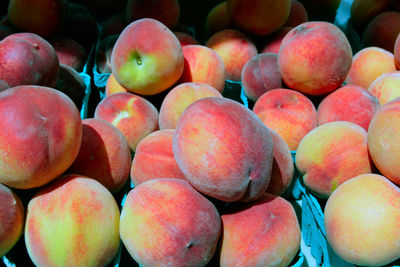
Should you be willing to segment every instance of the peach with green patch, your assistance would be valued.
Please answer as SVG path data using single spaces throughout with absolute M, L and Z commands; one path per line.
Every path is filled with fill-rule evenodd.
M 127 25 L 121 33 L 114 46 L 111 56 L 111 64 L 112 72 L 119 83 L 132 92 L 144 95 L 154 95 L 164 91 L 177 82 L 183 72 L 184 64 L 184 60 L 181 45 L 176 35 L 163 24 L 155 19 L 143 18 L 134 21 Z
M 277 88 L 269 91 L 260 96 L 253 106 L 253 111 L 261 120 L 265 125 L 278 133 L 285 141 L 288 145 L 290 150 L 295 151 L 303 137 L 309 132 L 317 126 L 317 112 L 314 105 L 309 98 L 299 92 L 293 90 L 281 88 Z
M 373 116 L 380 106 L 378 99 L 362 87 L 355 85 L 348 84 L 336 90 L 323 98 L 319 105 L 317 110 L 318 118 L 318 126 L 329 122 L 338 121 L 347 121 L 355 123 L 361 126 L 367 131 L 371 120 Z
M 371 84 L 367 89 L 368 91 L 376 97 L 381 105 L 383 105 L 391 101 L 400 96 L 400 71 L 395 71 L 383 74 L 376 79 Z
M 306 94 L 315 95 L 322 95 L 330 92 L 338 88 L 344 81 L 347 76 L 352 64 L 352 50 L 349 42 L 346 36 L 341 29 L 332 23 L 323 21 L 311 21 L 300 24 L 288 32 L 283 39 L 280 48 L 278 61 L 279 67 L 283 82 L 290 88 Z
M 299 251 L 301 238 L 300 226 L 294 208 L 288 201 L 281 197 L 266 193 L 254 202 L 233 206 L 226 212 L 221 215 L 223 226 L 223 231 L 221 239 L 220 258 L 220 266 L 289 266 Z
M 162 129 L 154 132 L 145 137 L 138 143 L 132 163 L 130 171 L 130 175 L 132 183 L 135 186 L 152 179 L 161 178 L 167 178 L 186 179 L 179 167 L 174 156 L 172 146 L 174 131 L 173 129 Z
M 0 114 L 3 118 L 0 123 L 0 152 L 2 156 L 0 160 L 0 182 L 14 188 L 25 189 L 39 187 L 45 185 L 65 172 L 75 159 L 79 151 L 82 133 L 82 123 L 79 111 L 70 98 L 56 89 L 42 86 L 25 85 L 10 88 L 0 93 Z
M 252 58 L 258 54 L 257 48 L 252 40 L 244 33 L 238 30 L 234 29 L 226 29 L 217 32 L 210 37 L 206 42 L 206 46 L 212 49 L 221 57 L 224 64 L 225 70 L 225 76 L 226 80 L 240 81 L 241 77 L 241 73 L 244 65 Z
M 367 141 L 367 131 L 360 126 L 354 123 L 345 121 L 337 121 L 324 124 L 315 128 L 306 135 L 300 143 L 296 152 L 295 160 L 296 166 L 302 176 L 305 185 L 317 196 L 323 199 L 327 199 L 338 186 L 353 177 L 362 174 L 371 173 L 373 166 L 369 156 Z
M 77 157 L 68 170 L 67 173 L 78 173 L 97 180 L 111 192 L 114 193 L 121 189 L 128 180 L 131 166 L 131 151 L 127 139 L 120 130 L 110 123 L 104 120 L 96 118 L 89 118 L 82 121 L 82 140 L 79 153 Z
M 39 190 L 28 203 L 25 230 L 25 242 L 28 253 L 34 264 L 38 266 L 106 266 L 113 259 L 117 252 L 120 244 L 119 231 L 119 222 L 120 214 L 118 206 L 112 194 L 96 180 L 81 175 L 65 175 Z
M 213 87 L 205 83 L 191 82 L 183 83 L 176 86 L 170 90 L 163 100 L 161 106 L 159 114 L 159 125 L 160 129 L 175 129 L 178 121 L 185 108 L 195 101 L 207 97 L 222 97 L 221 93 Z
M 183 54 L 185 63 L 183 72 L 178 82 L 179 83 L 195 82 L 204 83 L 208 84 L 216 89 L 220 92 L 222 92 L 224 88 L 226 79 L 224 62 L 217 52 L 205 46 L 201 45 L 188 45 L 183 47 Z
M 1 257 L 7 254 L 15 245 L 22 235 L 24 226 L 25 213 L 25 209 L 20 199 L 11 189 L 4 185 L 0 183 L 0 255 Z
M 400 130 L 400 98 L 396 98 L 381 107 L 372 118 L 368 131 L 368 147 L 370 155 L 374 164 L 380 173 L 396 184 L 400 186 L 400 167 L 398 163 L 400 156 L 400 140 L 399 136 Z
M 391 52 L 378 47 L 365 47 L 356 53 L 353 57 L 352 65 L 348 74 L 345 80 L 345 84 L 352 84 L 360 86 L 366 89 L 380 76 L 386 73 L 396 71 L 394 56 Z
M 233 100 L 219 97 L 207 97 L 195 101 L 186 108 L 179 119 L 175 132 L 173 142 L 173 152 L 179 167 L 193 187 L 204 194 L 225 202 L 244 201 L 251 201 L 256 199 L 264 193 L 268 186 L 270 179 L 273 157 L 273 141 L 268 129 L 251 110 Z
M 186 181 L 179 179 L 153 179 L 139 185 L 129 192 L 121 212 L 120 225 L 120 236 L 125 247 L 136 262 L 143 266 L 205 266 L 214 255 L 221 230 L 221 221 L 218 211 L 212 203 L 197 191 Z
M 106 120 L 118 128 L 125 136 L 132 151 L 135 151 L 138 142 L 153 131 L 158 130 L 158 112 L 152 103 L 140 96 L 127 92 L 121 92 L 119 93 L 112 94 L 106 97 L 97 104 L 94 115 L 94 118 L 98 118 Z
M 348 262 L 360 266 L 382 266 L 393 265 L 392 262 L 399 258 L 400 252 L 400 191 L 398 187 L 382 175 L 374 174 L 365 174 L 354 177 L 337 188 L 329 198 L 324 209 L 324 222 L 327 241 L 336 253 L 342 258 Z

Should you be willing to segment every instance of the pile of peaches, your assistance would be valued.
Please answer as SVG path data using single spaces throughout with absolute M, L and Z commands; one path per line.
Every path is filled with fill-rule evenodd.
M 206 8 L 173 0 L 115 0 L 87 1 L 84 5 L 72 0 L 8 0 L 0 25 L 0 207 L 0 256 L 6 256 L 21 239 L 32 263 L 38 266 L 105 266 L 114 264 L 123 246 L 134 262 L 143 266 L 289 266 L 295 262 L 300 249 L 301 228 L 289 191 L 297 168 L 303 185 L 324 203 L 324 219 L 327 240 L 336 253 L 349 263 L 368 266 L 389 264 L 400 257 L 400 97 L 400 6 L 392 0 L 354 0 L 349 11 L 351 16 L 345 27 L 335 24 L 335 17 L 340 1 L 290 0 L 273 1 L 233 0 L 207 2 Z M 227 83 L 238 83 L 247 103 L 228 98 Z M 95 73 L 106 75 L 105 87 L 96 87 Z M 83 106 L 93 107 L 87 114 L 81 112 Z M 190 26 L 191 13 L 198 20 Z M 83 73 L 91 77 L 89 83 L 82 78 Z

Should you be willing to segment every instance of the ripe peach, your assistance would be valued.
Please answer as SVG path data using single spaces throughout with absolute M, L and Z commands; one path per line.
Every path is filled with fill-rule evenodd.
M 68 37 L 64 36 L 58 36 L 49 40 L 50 43 L 53 47 L 59 59 L 59 63 L 67 65 L 73 68 L 79 72 L 81 72 L 86 62 L 88 57 L 86 51 L 80 43 Z
M 178 121 L 185 108 L 195 101 L 202 98 L 209 97 L 222 97 L 221 93 L 213 87 L 209 85 L 204 83 L 199 83 L 189 82 L 187 83 L 183 83 L 176 86 L 170 90 L 163 100 L 160 110 L 159 115 L 159 125 L 160 129 L 175 129 Z
M 400 99 L 398 98 L 383 105 L 380 110 L 378 110 L 372 118 L 368 131 L 368 147 L 371 158 L 380 173 L 396 184 L 400 186 L 400 169 L 397 161 L 400 159 L 400 141 L 399 136 L 400 130 Z
M 72 164 L 78 154 L 82 135 L 82 125 L 79 111 L 71 99 L 61 92 L 51 88 L 40 86 L 26 85 L 10 88 L 0 93 L 0 112 L 3 117 L 0 124 L 0 149 L 2 156 L 0 162 L 0 182 L 14 188 L 27 189 L 41 186 L 46 184 L 60 175 Z
M 283 26 L 289 17 L 291 6 L 291 0 L 284 0 L 278 1 L 268 0 L 264 1 L 252 0 L 227 0 L 227 5 L 228 13 L 234 25 L 248 33 L 260 36 L 265 36 L 277 30 Z
M 158 112 L 154 105 L 142 97 L 128 92 L 121 92 L 119 93 L 111 94 L 100 101 L 97 105 L 95 109 L 94 117 L 97 118 L 103 119 L 111 123 L 119 129 L 123 133 L 127 140 L 132 151 L 135 151 L 138 142 L 152 132 L 158 129 Z
M 223 60 L 218 54 L 217 52 L 210 48 L 202 45 L 187 45 L 182 48 L 184 59 L 184 69 L 182 74 L 178 82 L 179 83 L 195 82 L 204 83 L 208 84 L 216 89 L 220 92 L 224 90 L 226 76 L 225 73 L 225 68 Z
M 1 224 L 0 231 L 0 256 L 4 256 L 8 251 L 12 249 L 20 238 L 23 232 L 25 215 L 25 210 L 23 205 L 20 199 L 11 189 L 4 185 L 0 183 L 0 220 Z
M 255 102 L 261 95 L 268 91 L 272 89 L 281 88 L 282 84 L 281 77 L 278 66 L 278 55 L 273 53 L 263 53 L 255 56 L 247 62 L 244 66 L 242 70 L 241 77 L 242 85 L 245 95 L 251 100 Z
M 344 33 L 337 26 L 332 23 L 321 21 L 309 21 L 301 24 L 289 31 L 283 39 L 280 48 L 278 62 L 283 82 L 290 88 L 297 90 L 303 93 L 314 95 L 322 95 L 330 92 L 338 88 L 344 81 L 350 69 L 352 62 L 352 51 L 348 40 Z
M 281 88 L 277 88 L 269 91 L 260 96 L 253 106 L 253 111 L 261 120 L 265 125 L 274 130 L 282 137 L 289 146 L 290 150 L 295 151 L 302 138 L 309 132 L 317 126 L 317 112 L 315 107 L 311 100 L 299 92 L 293 90 Z
M 122 132 L 112 124 L 104 120 L 95 118 L 90 118 L 82 120 L 82 140 L 79 152 L 77 157 L 68 170 L 68 173 L 78 173 L 94 179 L 98 181 L 112 193 L 116 192 L 121 189 L 129 178 L 131 163 L 131 153 L 128 142 Z
M 349 72 L 345 80 L 346 84 L 351 84 L 358 85 L 367 90 L 370 85 L 374 81 L 383 74 L 397 70 L 396 68 L 393 54 L 387 50 L 377 47 L 365 47 L 356 53 L 353 57 L 352 64 Z
M 113 74 L 111 73 L 107 80 L 105 88 L 105 95 L 108 96 L 115 93 L 124 92 L 128 92 L 126 88 L 125 88 L 121 85 L 118 82 L 115 78 Z
M 227 29 L 218 32 L 212 35 L 206 42 L 206 46 L 212 49 L 221 57 L 224 64 L 226 77 L 227 80 L 240 81 L 241 75 L 242 70 L 244 65 L 252 58 L 257 55 L 257 49 L 255 45 L 251 39 L 245 34 L 240 31 L 233 29 Z
M 144 95 L 153 95 L 164 91 L 177 82 L 183 72 L 184 64 L 184 59 L 181 46 L 178 39 L 173 32 L 160 22 L 154 19 L 146 18 L 132 21 L 121 33 L 114 46 L 111 57 L 111 62 L 112 72 L 119 83 L 132 92 Z
M 317 110 L 318 118 L 318 124 L 321 125 L 329 122 L 338 121 L 347 121 L 355 123 L 361 126 L 367 131 L 371 120 L 373 116 L 380 106 L 378 99 L 373 95 L 360 86 L 348 84 L 338 89 L 326 96 L 320 103 Z
M 370 93 L 377 97 L 380 104 L 383 105 L 396 98 L 400 96 L 400 71 L 395 71 L 383 74 L 374 81 L 371 84 L 367 89 Z
M 120 244 L 119 231 L 119 222 L 120 214 L 118 206 L 112 194 L 96 180 L 81 175 L 66 175 L 59 178 L 52 183 L 40 189 L 34 197 L 28 202 L 25 231 L 25 242 L 28 253 L 33 262 L 38 266 L 105 266 L 113 259 L 117 252 Z
M 188 181 L 199 191 L 218 200 L 229 202 L 240 201 L 251 201 L 260 197 L 265 191 L 269 185 L 273 158 L 272 144 L 272 138 L 268 130 L 255 114 L 243 105 L 231 99 L 218 97 L 209 97 L 197 100 L 186 108 L 179 119 L 175 132 L 173 142 L 173 152 L 179 167 L 185 175 Z
M 129 192 L 121 212 L 120 225 L 120 236 L 125 247 L 136 262 L 143 266 L 205 266 L 214 255 L 221 230 L 221 221 L 218 211 L 212 203 L 192 187 L 187 181 L 179 179 L 152 179 L 137 186 Z
M 335 121 L 318 126 L 307 134 L 300 143 L 296 152 L 295 162 L 297 168 L 301 174 L 305 185 L 317 196 L 325 199 L 329 197 L 339 185 L 355 176 L 372 172 L 372 162 L 370 161 L 367 144 L 367 131 L 363 128 L 355 123 L 344 121 Z
M 288 201 L 281 197 L 266 193 L 255 202 L 238 205 L 233 207 L 225 214 L 221 215 L 223 230 L 221 241 L 220 258 L 220 266 L 289 266 L 296 255 L 300 247 L 301 235 L 299 223 L 294 209 Z
M 324 221 L 327 240 L 330 245 L 339 256 L 350 263 L 363 266 L 384 266 L 399 258 L 400 253 L 400 249 L 398 245 L 400 241 L 400 192 L 397 186 L 381 175 L 373 174 L 363 174 L 355 177 L 344 183 L 337 188 L 329 198 L 326 204 L 324 212 Z
M 282 27 L 277 31 L 265 37 L 263 41 L 263 45 L 260 53 L 272 53 L 279 54 L 280 47 L 283 39 L 284 37 L 293 27 Z

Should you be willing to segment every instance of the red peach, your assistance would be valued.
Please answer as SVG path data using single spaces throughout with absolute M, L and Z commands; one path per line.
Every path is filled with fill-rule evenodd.
M 274 53 L 279 54 L 279 52 L 282 41 L 285 36 L 293 27 L 282 27 L 277 31 L 267 36 L 266 37 L 263 41 L 263 46 L 260 53 Z
M 395 71 L 393 72 L 385 73 L 380 76 L 374 81 L 371 84 L 367 89 L 370 93 L 374 95 L 378 99 L 380 104 L 383 105 L 400 96 L 400 71 Z
M 191 35 L 187 33 L 179 31 L 173 31 L 174 35 L 175 34 L 179 41 L 182 47 L 188 45 L 199 45 L 199 42 Z
M 58 36 L 49 40 L 49 41 L 55 50 L 59 60 L 59 63 L 67 65 L 73 68 L 79 72 L 81 72 L 87 60 L 87 55 L 86 51 L 80 43 L 68 37 L 64 36 Z
M 400 34 L 398 34 L 398 36 L 396 38 L 394 48 L 393 54 L 394 56 L 394 62 L 397 70 L 400 70 Z

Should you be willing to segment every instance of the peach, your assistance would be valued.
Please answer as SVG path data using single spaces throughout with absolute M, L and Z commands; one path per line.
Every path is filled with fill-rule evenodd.
M 105 120 L 94 118 L 90 118 L 82 120 L 82 140 L 79 152 L 75 160 L 69 168 L 67 173 L 77 173 L 94 179 L 98 181 L 112 193 L 119 191 L 129 179 L 131 163 L 131 152 L 126 137 L 113 125 Z
M 94 117 L 106 120 L 118 128 L 124 135 L 128 141 L 129 146 L 133 152 L 134 152 L 139 141 L 152 132 L 158 129 L 158 112 L 154 105 L 142 97 L 128 92 L 121 92 L 119 93 L 111 94 L 100 101 L 97 105 L 95 109 Z
M 317 110 L 318 118 L 318 124 L 321 125 L 329 122 L 338 121 L 347 121 L 355 123 L 361 126 L 367 131 L 371 120 L 373 116 L 380 106 L 378 99 L 373 95 L 360 86 L 348 84 L 338 89 L 326 96 L 320 103 Z
M 387 11 L 383 12 L 372 19 L 367 26 L 362 35 L 362 42 L 365 47 L 372 46 L 376 46 L 385 49 L 393 54 L 395 41 L 397 37 L 400 32 L 400 12 L 394 11 Z
M 352 62 L 352 50 L 346 35 L 337 26 L 332 23 L 323 21 L 309 21 L 301 24 L 289 31 L 283 39 L 280 48 L 278 63 L 283 82 L 290 88 L 306 94 L 315 95 L 322 95 L 330 92 L 338 88 L 344 81 L 350 70 Z
M 175 0 L 128 0 L 126 7 L 126 19 L 128 23 L 138 19 L 147 18 L 152 18 L 157 20 L 163 24 L 170 29 L 174 28 L 178 22 L 180 14 L 180 6 L 179 1 Z
M 119 83 L 132 92 L 144 95 L 153 95 L 164 91 L 177 82 L 182 74 L 184 66 L 184 59 L 181 46 L 177 37 L 162 23 L 154 19 L 145 18 L 131 22 L 121 33 L 114 46 L 111 57 L 111 62 L 112 72 Z
M 182 47 L 188 45 L 199 45 L 199 43 L 193 36 L 188 33 L 179 31 L 173 31 L 174 35 L 175 34 L 179 41 Z
M 295 27 L 302 23 L 307 22 L 308 20 L 308 15 L 307 11 L 302 3 L 296 0 L 291 0 L 291 7 L 288 19 L 287 20 L 283 27 Z
M 348 180 L 355 176 L 372 172 L 372 163 L 369 157 L 367 142 L 367 131 L 363 128 L 355 123 L 344 121 L 335 121 L 318 126 L 307 134 L 300 143 L 296 152 L 295 160 L 296 166 L 302 176 L 305 186 L 320 198 L 327 199 L 338 186 Z
M 111 65 L 111 56 L 113 48 L 119 36 L 118 34 L 113 34 L 115 35 L 110 35 L 100 41 L 96 49 L 94 60 L 94 62 L 96 66 L 96 70 L 100 73 L 110 73 L 112 72 Z
M 49 40 L 55 51 L 58 57 L 60 63 L 67 65 L 73 68 L 79 72 L 81 72 L 86 62 L 88 57 L 86 51 L 81 44 L 73 39 L 65 36 L 58 36 Z
M 220 258 L 220 266 L 289 266 L 299 251 L 301 238 L 300 226 L 294 209 L 288 201 L 281 197 L 271 194 L 265 193 L 255 202 L 238 205 L 230 208 L 228 212 L 221 215 L 223 229 L 221 241 Z
M 241 73 L 244 65 L 252 58 L 258 54 L 257 49 L 254 43 L 247 35 L 242 32 L 238 30 L 232 29 L 226 29 L 215 33 L 206 41 L 206 46 L 212 49 L 221 57 L 224 64 L 225 70 L 226 79 L 234 81 L 240 81 L 241 77 Z
M 284 37 L 293 27 L 283 27 L 281 28 L 275 32 L 265 37 L 263 41 L 263 45 L 260 53 L 272 53 L 279 54 L 280 47 L 283 39 Z
M 121 212 L 120 225 L 120 236 L 123 243 L 134 260 L 142 266 L 205 266 L 214 255 L 221 230 L 221 221 L 218 211 L 212 203 L 192 187 L 187 181 L 179 179 L 152 179 L 137 186 L 129 192 Z
M 357 52 L 353 57 L 352 64 L 349 72 L 344 83 L 357 85 L 367 89 L 371 84 L 374 81 L 383 74 L 397 70 L 396 69 L 393 53 L 381 48 L 377 47 L 365 47 Z
M 166 129 L 153 132 L 144 138 L 138 143 L 136 151 L 134 155 L 130 172 L 130 175 L 132 183 L 135 187 L 140 184 L 149 180 L 159 178 L 167 178 L 186 179 L 184 175 L 178 166 L 174 157 L 172 146 L 174 131 L 173 129 Z
M 400 71 L 395 71 L 383 74 L 374 81 L 371 84 L 367 89 L 370 93 L 377 97 L 380 104 L 383 105 L 396 98 L 400 96 Z
M 393 54 L 394 58 L 394 62 L 397 70 L 400 70 L 400 33 L 396 38 L 394 48 Z
M 399 258 L 400 252 L 399 241 L 400 243 L 400 225 L 399 221 L 400 215 L 400 192 L 397 186 L 392 183 L 383 176 L 375 174 L 365 174 L 356 176 L 338 187 L 329 198 L 324 209 L 324 221 L 327 240 L 330 245 L 339 256 L 350 263 L 363 266 L 384 266 Z
M 223 60 L 216 51 L 206 46 L 200 45 L 187 45 L 182 48 L 183 52 L 184 60 L 184 69 L 182 74 L 178 82 L 179 83 L 195 82 L 208 84 L 216 89 L 220 92 L 224 90 L 226 76 L 225 73 L 225 68 Z
M 68 15 L 68 8 L 69 2 L 66 0 L 48 0 L 34 1 L 14 0 L 10 0 L 8 7 L 8 17 L 14 26 L 24 32 L 29 32 L 37 34 L 44 38 L 46 38 L 60 31 L 65 25 Z
M 64 94 L 54 89 L 41 86 L 26 85 L 10 88 L 0 93 L 0 110 L 2 115 L 0 137 L 0 150 L 3 156 L 0 161 L 0 182 L 14 188 L 27 189 L 42 186 L 62 174 L 74 161 L 79 151 L 82 133 L 82 125 L 79 111 L 71 99 Z
M 54 87 L 58 76 L 59 62 L 56 52 L 50 43 L 38 35 L 26 32 L 27 33 L 17 33 L 9 35 L 0 42 L 0 91 L 12 87 L 20 85 L 36 85 Z
M 259 36 L 265 36 L 277 30 L 283 26 L 287 20 L 289 16 L 291 8 L 291 0 L 283 0 L 279 1 L 267 0 L 263 1 L 253 0 L 227 0 L 227 5 L 228 13 L 234 25 L 248 33 Z
M 193 187 L 204 194 L 225 202 L 232 202 L 236 201 L 249 202 L 257 199 L 265 192 L 269 184 L 273 158 L 272 144 L 272 137 L 268 130 L 255 114 L 243 105 L 231 99 L 218 97 L 210 97 L 197 100 L 186 108 L 179 119 L 175 132 L 173 142 L 173 152 L 179 167 Z
M 223 30 L 227 29 L 232 28 L 232 24 L 231 19 L 228 13 L 227 5 L 227 1 L 222 1 L 214 6 L 208 13 L 205 20 L 205 27 L 204 25 L 205 36 L 208 37 L 217 32 Z
M 178 121 L 180 117 L 183 112 L 190 104 L 199 99 L 207 97 L 222 97 L 221 93 L 213 87 L 209 85 L 204 83 L 199 83 L 189 82 L 187 83 L 183 83 L 176 86 L 169 91 L 162 102 L 159 114 L 159 125 L 160 129 L 175 129 Z
M 292 181 L 294 173 L 294 164 L 290 149 L 285 141 L 275 130 L 269 129 L 272 137 L 273 143 L 273 162 L 270 182 L 266 192 L 272 194 L 279 196 L 283 195 L 290 185 Z
M 128 92 L 126 88 L 125 88 L 121 85 L 118 82 L 115 78 L 113 74 L 111 73 L 107 80 L 105 88 L 105 95 L 108 96 L 115 93 L 124 92 Z
M 370 155 L 374 164 L 380 173 L 396 184 L 400 186 L 400 180 L 398 160 L 400 159 L 399 134 L 400 130 L 400 104 L 399 97 L 387 103 L 381 107 L 381 109 L 376 112 L 371 121 L 368 131 L 368 147 Z
M 119 231 L 119 222 L 120 214 L 118 206 L 112 194 L 96 180 L 83 176 L 71 174 L 63 176 L 38 191 L 28 203 L 24 236 L 27 250 L 30 257 L 36 266 L 106 266 L 113 259 L 117 252 L 120 244 Z
M 241 77 L 242 85 L 245 95 L 251 100 L 255 102 L 261 95 L 268 91 L 272 89 L 281 88 L 282 84 L 281 77 L 278 66 L 278 55 L 273 53 L 263 53 L 255 56 L 247 62 L 244 66 L 242 70 Z
M 16 193 L 12 190 L 6 186 L 0 183 L 0 220 L 1 224 L 0 231 L 0 256 L 4 256 L 9 251 L 13 248 L 22 235 L 24 225 L 25 213 L 25 209 L 20 199 Z
M 253 111 L 261 120 L 266 126 L 276 131 L 285 141 L 289 145 L 290 150 L 295 151 L 302 138 L 309 132 L 317 126 L 317 112 L 315 107 L 309 98 L 298 92 L 293 90 L 281 88 L 277 88 L 269 91 L 260 96 L 253 106 Z

